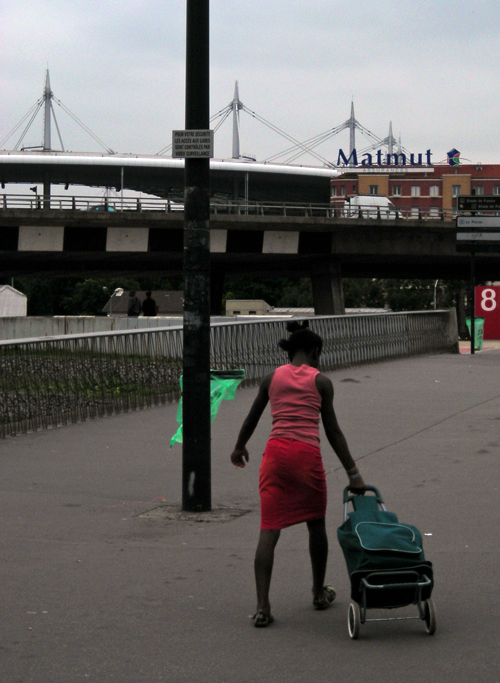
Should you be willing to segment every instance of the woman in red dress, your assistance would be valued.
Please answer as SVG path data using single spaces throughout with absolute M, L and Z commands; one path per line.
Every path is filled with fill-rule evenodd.
M 255 557 L 255 572 L 257 595 L 257 610 L 253 620 L 256 627 L 267 627 L 273 620 L 269 599 L 269 595 L 275 548 L 282 529 L 306 521 L 309 533 L 309 546 L 313 577 L 313 607 L 320 611 L 330 606 L 336 595 L 332 586 L 324 585 L 328 552 L 328 542 L 325 525 L 327 495 L 325 474 L 319 446 L 319 421 L 321 416 L 327 439 L 347 472 L 350 488 L 357 493 L 363 493 L 365 484 L 351 455 L 345 438 L 338 424 L 333 406 L 333 386 L 331 381 L 317 369 L 322 348 L 322 339 L 308 328 L 308 322 L 291 321 L 287 327 L 290 337 L 279 342 L 280 347 L 288 352 L 290 363 L 279 367 L 263 379 L 257 396 L 241 428 L 231 459 L 235 466 L 243 468 L 250 458 L 246 446 L 253 433 L 265 408 L 270 400 L 273 425 L 260 468 L 259 487 L 261 502 L 261 530 Z

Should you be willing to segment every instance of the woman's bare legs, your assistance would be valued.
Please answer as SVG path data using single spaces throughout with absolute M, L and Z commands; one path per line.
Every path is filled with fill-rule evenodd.
M 309 550 L 311 559 L 313 579 L 313 598 L 322 598 L 324 591 L 324 585 L 328 555 L 328 541 L 324 517 L 313 521 L 308 521 L 307 525 L 309 533 Z
M 269 615 L 270 611 L 269 592 L 272 574 L 274 558 L 274 550 L 280 535 L 280 529 L 275 530 L 261 530 L 254 563 L 255 574 L 257 595 L 257 612 L 261 611 L 265 614 Z

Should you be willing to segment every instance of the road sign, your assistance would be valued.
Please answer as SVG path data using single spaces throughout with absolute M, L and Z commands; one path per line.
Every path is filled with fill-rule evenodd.
M 500 195 L 464 196 L 458 196 L 458 210 L 463 211 L 489 211 L 496 210 L 500 211 Z
M 214 144 L 214 130 L 174 130 L 172 133 L 172 158 L 212 158 L 214 154 L 213 152 Z
M 500 252 L 500 232 L 484 231 L 480 232 L 457 232 L 456 237 L 457 241 L 456 246 L 456 251 L 461 252 L 498 253 Z
M 483 242 L 500 242 L 500 232 L 457 232 L 456 239 L 457 237 L 457 242 L 460 241 L 464 242 L 465 241 L 478 243 Z
M 457 228 L 483 229 L 494 228 L 500 229 L 500 216 L 462 216 L 457 218 Z

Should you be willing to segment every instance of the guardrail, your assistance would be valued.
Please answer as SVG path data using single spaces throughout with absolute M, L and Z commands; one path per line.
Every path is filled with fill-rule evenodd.
M 411 207 L 399 207 L 395 210 L 371 205 L 359 205 L 345 209 L 343 203 L 321 204 L 310 203 L 274 202 L 212 201 L 210 205 L 212 214 L 217 215 L 234 214 L 238 215 L 289 216 L 321 217 L 325 218 L 374 219 L 391 220 L 397 218 L 407 220 L 437 220 L 448 221 L 457 216 L 457 210 L 443 210 L 436 207 L 421 208 Z M 25 195 L 3 194 L 0 201 L 0 211 L 9 209 L 28 210 L 69 210 L 95 212 L 133 212 L 152 211 L 169 213 L 174 212 L 183 212 L 183 203 L 154 197 L 138 198 L 104 197 L 106 198 L 62 195 L 52 195 L 49 200 L 40 195 Z
M 179 395 L 179 378 L 182 372 L 182 327 L 75 335 L 60 337 L 0 342 L 0 438 L 166 403 L 177 399 Z M 333 370 L 343 367 L 424 353 L 457 351 L 458 345 L 455 309 L 448 311 L 343 316 L 312 318 L 309 326 L 325 340 L 320 369 Z M 286 335 L 286 320 L 214 324 L 211 328 L 211 363 L 213 368 L 221 370 L 245 368 L 247 385 L 254 383 L 288 359 L 276 342 Z

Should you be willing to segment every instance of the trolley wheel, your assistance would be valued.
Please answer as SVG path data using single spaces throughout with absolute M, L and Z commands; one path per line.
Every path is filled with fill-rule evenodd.
M 348 613 L 348 629 L 350 638 L 354 640 L 358 638 L 359 634 L 361 621 L 359 604 L 355 602 L 351 602 L 349 606 Z
M 430 598 L 424 602 L 424 618 L 426 626 L 426 630 L 429 635 L 433 635 L 436 630 L 436 610 L 433 599 Z

